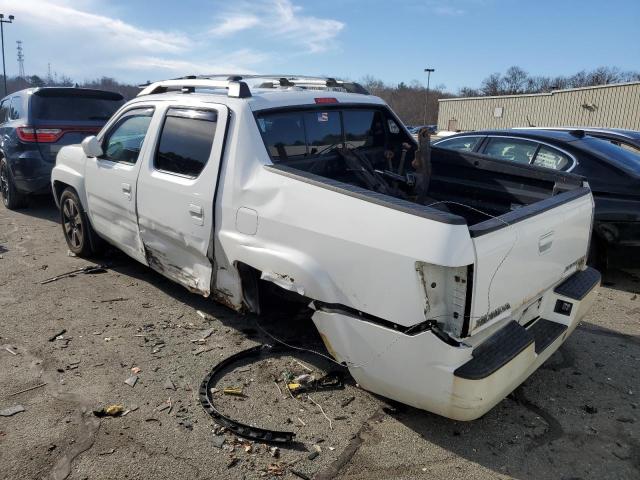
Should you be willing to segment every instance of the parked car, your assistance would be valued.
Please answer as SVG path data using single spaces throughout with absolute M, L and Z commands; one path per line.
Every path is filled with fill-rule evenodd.
M 484 414 L 535 371 L 563 343 L 590 307 L 601 279 L 597 270 L 585 267 L 593 210 L 591 191 L 578 176 L 441 149 L 431 151 L 425 135 L 418 145 L 383 100 L 365 93 L 359 86 L 330 79 L 244 77 L 187 78 L 153 83 L 117 112 L 99 134 L 60 151 L 51 179 L 61 214 L 63 234 L 71 251 L 84 257 L 95 252 L 101 238 L 193 292 L 212 297 L 231 308 L 259 313 L 265 295 L 282 294 L 313 306 L 313 320 L 331 355 L 348 367 L 356 381 L 369 391 L 458 420 L 472 420 Z M 507 188 L 495 189 L 497 181 Z
M 529 164 L 555 170 L 571 172 L 586 177 L 595 198 L 595 211 L 591 260 L 605 268 L 613 254 L 635 263 L 640 255 L 640 153 L 629 148 L 621 148 L 617 143 L 622 141 L 622 133 L 614 140 L 612 131 L 587 132 L 583 130 L 562 131 L 554 129 L 513 129 L 498 131 L 477 131 L 458 134 L 434 143 L 436 147 L 476 153 L 498 159 L 508 163 Z M 628 132 L 623 136 L 631 141 L 632 135 Z
M 2 99 L 0 103 L 0 195 L 5 206 L 11 210 L 25 206 L 29 195 L 46 193 L 50 195 L 50 175 L 55 162 L 56 155 L 62 146 L 81 142 L 88 134 L 97 133 L 111 116 L 125 102 L 121 94 L 107 91 L 75 88 L 44 87 L 27 89 L 16 92 Z

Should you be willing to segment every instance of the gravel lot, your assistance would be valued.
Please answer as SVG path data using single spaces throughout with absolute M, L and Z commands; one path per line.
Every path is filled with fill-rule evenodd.
M 93 263 L 68 256 L 53 203 L 41 198 L 28 210 L 13 212 L 0 209 L 0 410 L 21 404 L 25 411 L 0 419 L 0 477 L 8 479 L 113 479 L 296 478 L 291 469 L 316 479 L 451 478 L 585 479 L 590 478 L 640 479 L 640 270 L 618 270 L 608 273 L 594 309 L 563 347 L 521 387 L 480 420 L 470 423 L 455 422 L 421 411 L 392 404 L 361 390 L 348 380 L 345 389 L 311 394 L 318 406 L 303 395 L 297 399 L 279 391 L 283 372 L 324 374 L 333 368 L 329 362 L 309 354 L 273 356 L 226 373 L 218 386 L 242 386 L 246 398 L 215 394 L 222 411 L 248 422 L 297 433 L 297 444 L 290 448 L 282 447 L 276 459 L 266 446 L 236 441 L 233 434 L 225 433 L 222 448 L 215 447 L 214 423 L 198 403 L 199 383 L 218 360 L 267 340 L 252 316 L 242 316 L 189 292 L 117 252 L 99 260 L 113 265 L 106 273 L 71 277 L 41 286 L 41 280 Z M 280 311 L 259 320 L 265 329 L 299 344 L 322 349 L 308 316 Z M 132 411 L 123 417 L 98 419 L 91 411 L 109 404 L 121 404 Z M 134 388 L 124 383 L 136 366 L 140 369 Z M 195 342 L 209 329 L 214 332 L 203 342 Z M 61 339 L 49 340 L 65 328 Z M 268 470 L 285 472 L 277 478 Z

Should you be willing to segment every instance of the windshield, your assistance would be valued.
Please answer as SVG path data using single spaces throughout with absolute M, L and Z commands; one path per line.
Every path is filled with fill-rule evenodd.
M 57 96 L 42 96 L 34 95 L 32 99 L 32 118 L 40 120 L 51 121 L 99 121 L 103 123 L 109 119 L 124 102 L 123 100 L 118 100 L 77 96 L 67 96 L 63 95 Z
M 585 137 L 580 143 L 583 149 L 601 158 L 605 159 L 615 166 L 623 170 L 636 176 L 640 175 L 640 154 L 614 144 L 606 140 L 590 137 Z

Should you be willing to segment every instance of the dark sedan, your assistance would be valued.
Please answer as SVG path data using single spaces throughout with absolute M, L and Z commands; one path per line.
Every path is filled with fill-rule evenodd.
M 592 243 L 592 260 L 605 266 L 612 254 L 637 261 L 640 254 L 640 153 L 607 138 L 589 134 L 582 130 L 512 129 L 513 130 L 477 131 L 457 134 L 436 142 L 434 146 L 443 148 L 473 152 L 510 162 L 527 164 L 575 173 L 586 178 L 592 190 L 596 204 L 594 223 L 594 237 Z

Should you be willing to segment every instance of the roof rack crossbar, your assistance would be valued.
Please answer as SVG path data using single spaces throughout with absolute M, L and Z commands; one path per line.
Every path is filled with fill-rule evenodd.
M 227 95 L 230 97 L 241 98 L 246 98 L 251 97 L 251 92 L 247 84 L 243 81 L 227 80 L 216 80 L 192 78 L 179 79 L 160 81 L 145 87 L 138 95 L 139 96 L 158 94 L 173 90 L 178 91 L 188 91 L 193 92 L 196 88 L 223 89 L 228 89 Z

